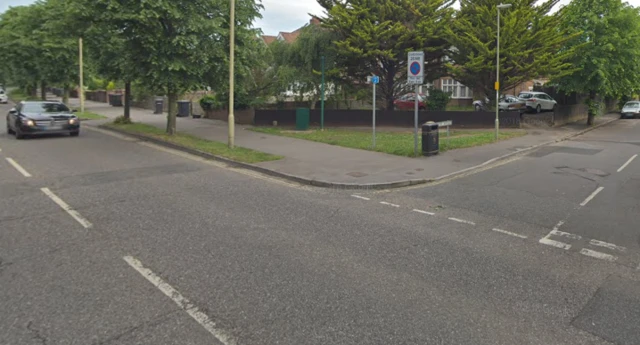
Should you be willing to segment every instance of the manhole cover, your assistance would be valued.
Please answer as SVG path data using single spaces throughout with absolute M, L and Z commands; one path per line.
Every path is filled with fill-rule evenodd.
M 363 177 L 369 175 L 361 172 L 351 172 L 346 174 L 347 175 L 358 178 L 359 177 Z
M 610 277 L 600 288 L 586 306 L 572 323 L 576 327 L 593 334 L 613 343 L 620 345 L 637 345 L 640 334 L 639 327 L 640 321 L 640 282 L 637 281 L 627 280 L 617 277 Z

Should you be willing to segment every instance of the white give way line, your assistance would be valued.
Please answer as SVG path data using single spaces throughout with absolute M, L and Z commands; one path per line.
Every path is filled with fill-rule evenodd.
M 598 187 L 595 191 L 584 200 L 580 205 L 580 206 L 584 206 L 588 204 L 594 197 L 604 189 L 604 187 Z
M 14 160 L 11 158 L 6 158 L 7 161 L 18 171 L 25 177 L 32 177 L 32 175 L 25 169 L 21 166 Z
M 619 172 L 620 172 L 628 166 L 638 155 L 636 154 L 633 156 L 616 171 Z
M 73 209 L 61 199 L 50 190 L 47 188 L 41 188 L 41 191 L 51 199 L 57 204 L 72 217 L 82 225 L 86 229 L 91 228 L 92 224 L 86 219 L 80 215 L 77 211 Z
M 144 267 L 140 261 L 130 256 L 125 256 L 123 259 L 134 269 L 174 302 L 183 310 L 218 340 L 226 345 L 232 345 L 236 343 L 232 338 L 223 331 L 217 329 L 215 323 L 209 319 L 207 315 L 199 310 L 196 306 L 170 285 L 164 281 L 150 270 Z

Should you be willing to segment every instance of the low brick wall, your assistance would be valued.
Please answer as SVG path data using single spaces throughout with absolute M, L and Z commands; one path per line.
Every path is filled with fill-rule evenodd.
M 235 110 L 234 115 L 235 123 L 240 124 L 246 125 L 250 125 L 254 124 L 254 119 L 256 110 L 252 109 L 247 109 L 245 110 Z M 214 119 L 224 121 L 228 121 L 228 110 L 210 110 L 205 112 L 204 118 Z
M 421 111 L 418 120 L 420 124 L 429 121 L 439 122 L 449 120 L 453 120 L 453 127 L 464 128 L 493 128 L 495 124 L 495 112 L 449 111 Z M 325 110 L 325 125 L 331 127 L 370 126 L 372 121 L 372 110 Z M 275 121 L 281 126 L 291 126 L 295 124 L 296 110 L 255 110 L 254 125 L 269 126 Z M 376 111 L 376 124 L 380 126 L 387 126 L 413 128 L 414 123 L 414 111 Z M 500 126 L 507 128 L 520 128 L 520 112 L 500 112 Z M 321 113 L 319 109 L 310 110 L 310 124 L 319 126 Z

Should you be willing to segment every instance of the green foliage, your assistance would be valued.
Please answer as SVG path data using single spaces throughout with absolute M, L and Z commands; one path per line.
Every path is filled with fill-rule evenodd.
M 433 0 L 429 1 L 417 0 L 356 0 L 345 2 L 337 0 L 323 0 L 318 2 L 327 10 L 327 17 L 324 21 L 324 25 L 335 32 L 338 36 L 335 43 L 339 59 L 338 65 L 343 67 L 343 72 L 353 80 L 363 81 L 369 75 L 374 74 L 380 76 L 379 90 L 386 103 L 386 109 L 392 109 L 395 97 L 407 90 L 405 69 L 406 70 L 407 51 L 425 51 L 425 81 L 434 80 L 443 75 L 444 71 L 442 58 L 448 45 L 445 39 L 445 30 L 451 23 L 453 0 Z
M 124 116 L 117 116 L 113 122 L 113 123 L 119 125 L 130 124 L 132 123 L 131 119 Z
M 621 109 L 622 109 L 625 104 L 633 99 L 631 96 L 625 94 L 621 96 L 618 102 L 618 108 Z
M 206 111 L 219 109 L 223 106 L 222 105 L 214 95 L 206 95 L 200 99 L 199 103 L 202 109 Z
M 572 74 L 553 79 L 562 91 L 590 94 L 587 103 L 589 107 L 589 124 L 593 123 L 593 118 L 598 112 L 600 108 L 596 99 L 608 97 L 617 98 L 626 94 L 634 93 L 640 89 L 640 24 L 639 9 L 617 0 L 575 0 L 564 8 L 562 27 L 577 34 L 573 39 L 568 42 L 568 48 L 575 47 L 576 54 L 569 60 L 572 65 L 579 68 Z
M 500 86 L 503 91 L 519 84 L 541 76 L 562 76 L 572 72 L 572 66 L 565 60 L 573 54 L 573 49 L 562 49 L 571 36 L 566 29 L 559 29 L 562 18 L 562 11 L 550 15 L 551 9 L 560 0 L 550 0 L 534 5 L 537 0 L 515 0 L 507 2 L 513 6 L 507 9 L 500 10 Z M 451 59 L 448 65 L 451 76 L 474 91 L 476 99 L 481 99 L 483 95 L 491 99 L 495 98 L 497 31 L 498 2 L 494 0 L 460 0 L 460 8 L 455 19 L 447 29 L 448 38 L 452 48 L 448 54 Z
M 427 110 L 445 110 L 451 98 L 451 93 L 443 91 L 439 89 L 431 87 L 428 91 L 427 106 Z

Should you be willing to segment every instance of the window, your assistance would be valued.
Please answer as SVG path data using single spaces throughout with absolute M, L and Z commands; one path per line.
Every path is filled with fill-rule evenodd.
M 471 89 L 456 81 L 450 78 L 442 79 L 442 90 L 451 94 L 451 98 L 456 99 L 469 99 L 473 97 Z
M 64 104 L 60 103 L 48 103 L 42 102 L 40 103 L 25 103 L 23 107 L 23 112 L 44 113 L 52 113 L 69 112 L 69 110 Z

